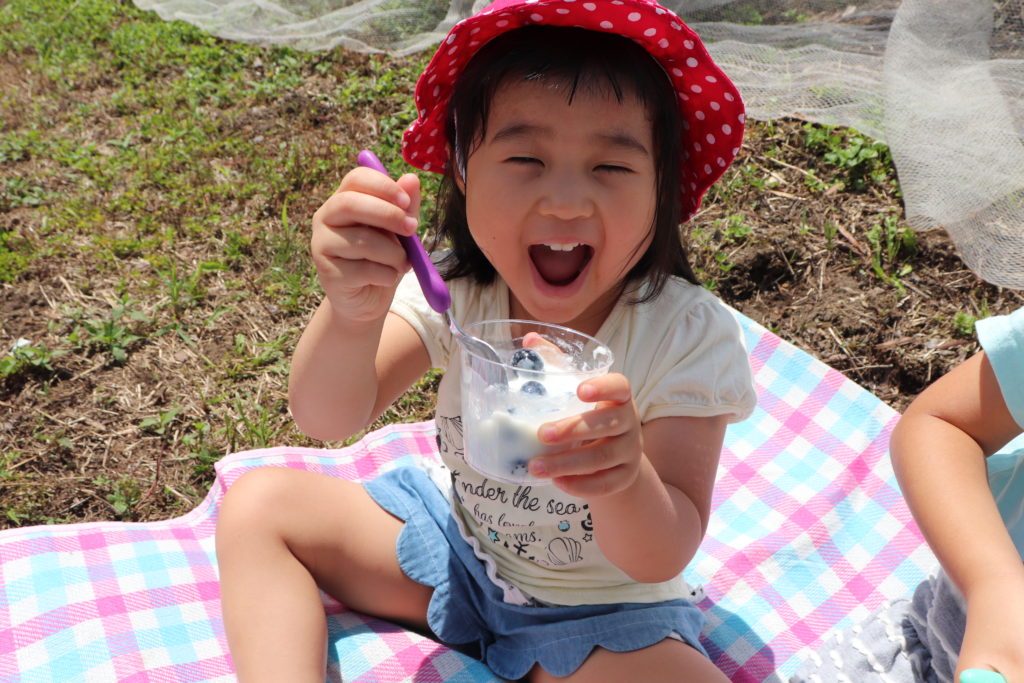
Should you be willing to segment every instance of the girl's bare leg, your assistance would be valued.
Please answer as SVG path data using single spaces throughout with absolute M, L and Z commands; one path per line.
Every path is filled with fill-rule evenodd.
M 406 578 L 398 564 L 394 546 L 403 523 L 379 507 L 358 483 L 288 468 L 267 467 L 247 472 L 229 489 L 221 505 L 216 537 L 225 627 L 234 665 L 241 681 L 309 681 L 324 682 L 326 655 L 326 621 L 318 587 L 351 609 L 423 628 L 432 589 Z
M 529 677 L 531 683 L 569 682 L 574 683 L 620 683 L 624 681 L 643 681 L 647 683 L 728 683 L 728 678 L 712 662 L 686 643 L 673 639 L 666 639 L 649 647 L 637 651 L 619 653 L 600 648 L 594 650 L 579 669 L 567 678 L 557 678 L 549 674 L 539 666 L 535 666 Z

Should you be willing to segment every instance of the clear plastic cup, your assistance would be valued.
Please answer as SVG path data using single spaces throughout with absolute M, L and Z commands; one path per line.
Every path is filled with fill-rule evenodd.
M 528 473 L 528 463 L 533 457 L 565 448 L 543 445 L 536 436 L 541 424 L 587 411 L 593 406 L 578 399 L 576 390 L 581 381 L 608 373 L 614 356 L 607 346 L 594 338 L 566 327 L 525 320 L 488 320 L 466 326 L 466 332 L 484 340 L 496 350 L 503 363 L 499 365 L 471 352 L 464 346 L 461 350 L 462 414 L 465 457 L 470 467 L 487 477 L 511 484 L 545 485 L 550 479 L 538 479 Z M 508 382 L 494 381 L 503 374 Z

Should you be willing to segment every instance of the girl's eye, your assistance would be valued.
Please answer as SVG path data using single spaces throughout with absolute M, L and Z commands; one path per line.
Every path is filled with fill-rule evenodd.
M 622 166 L 607 164 L 603 164 L 596 167 L 596 170 L 609 172 L 616 173 L 633 173 L 632 169 Z
M 511 163 L 528 165 L 531 164 L 542 164 L 542 162 L 537 158 L 521 156 L 515 157 L 510 157 L 507 161 Z

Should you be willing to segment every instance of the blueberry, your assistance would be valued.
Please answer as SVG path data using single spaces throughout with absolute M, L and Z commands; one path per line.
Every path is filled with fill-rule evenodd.
M 544 364 L 539 354 L 531 349 L 521 348 L 514 352 L 511 359 L 511 365 L 516 368 L 525 370 L 538 371 L 543 370 Z
M 526 382 L 521 386 L 520 391 L 523 393 L 531 394 L 539 396 L 544 396 L 547 392 L 542 383 L 532 380 Z
M 511 468 L 510 472 L 512 475 L 521 476 L 528 474 L 528 461 L 524 460 L 517 460 L 511 463 Z

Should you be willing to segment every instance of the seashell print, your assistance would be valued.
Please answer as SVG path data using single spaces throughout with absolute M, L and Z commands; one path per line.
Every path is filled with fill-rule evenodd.
M 570 537 L 557 537 L 550 542 L 548 546 L 548 557 L 554 565 L 562 566 L 578 562 L 582 559 L 581 546 L 580 542 Z
M 454 457 L 465 461 L 463 442 L 463 428 L 461 416 L 450 418 L 441 416 L 437 421 L 438 433 L 434 436 L 440 455 L 450 454 Z

